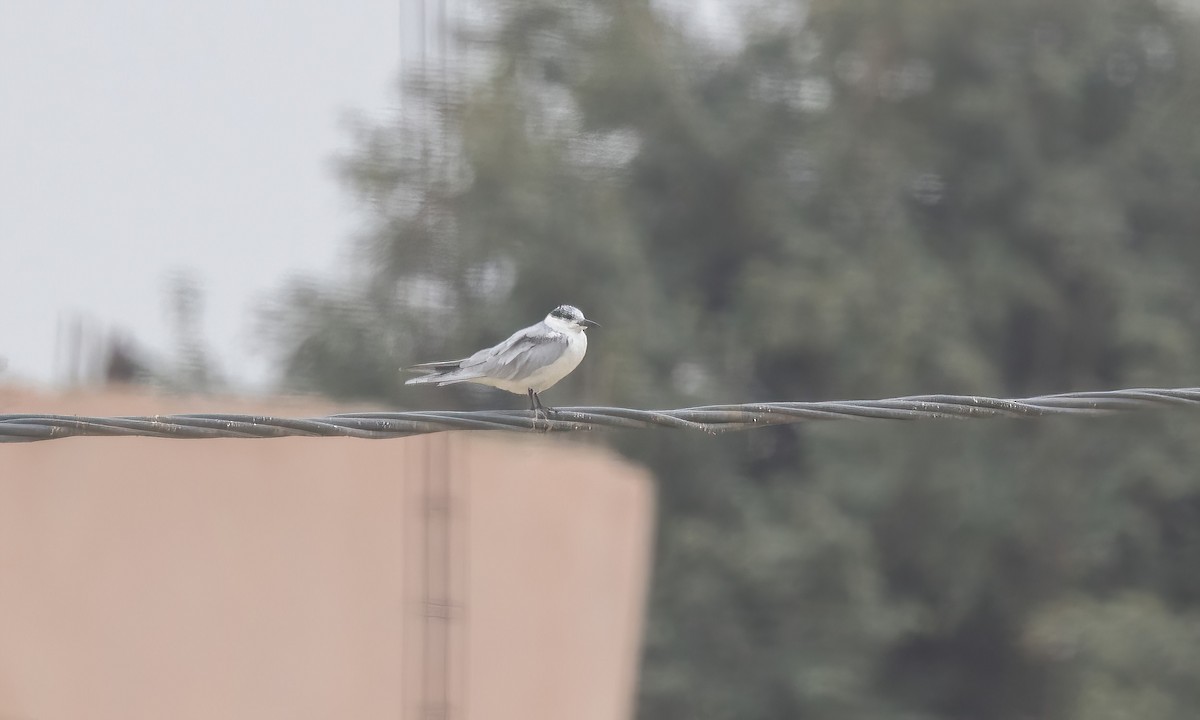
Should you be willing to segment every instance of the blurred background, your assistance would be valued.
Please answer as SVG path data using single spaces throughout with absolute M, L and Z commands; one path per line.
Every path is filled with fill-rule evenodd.
M 347 407 L 521 407 L 521 399 L 484 389 L 404 389 L 397 366 L 473 352 L 568 301 L 602 324 L 579 371 L 546 394 L 546 402 L 650 408 L 750 401 L 844 399 L 945 392 L 1005 396 L 1136 386 L 1196 386 L 1200 370 L 1200 4 L 1184 0 L 613 0 L 408 0 L 408 4 L 312 7 L 156 6 L 9 8 L 0 28 L 5 105 L 0 297 L 10 309 L 0 343 L 8 380 L 66 384 L 111 380 L 188 393 L 285 391 L 324 395 Z M 1200 690 L 1200 419 L 1183 414 L 1149 414 L 1120 419 L 777 427 L 715 438 L 676 432 L 600 433 L 591 438 L 651 471 L 657 494 L 652 566 L 633 717 L 1004 719 L 1194 718 Z

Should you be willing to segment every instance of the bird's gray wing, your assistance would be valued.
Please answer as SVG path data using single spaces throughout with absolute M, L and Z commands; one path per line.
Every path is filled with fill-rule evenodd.
M 561 357 L 568 347 L 566 336 L 539 324 L 518 332 L 499 345 L 479 352 L 462 362 L 456 377 L 489 377 L 510 380 L 516 380 L 528 376 L 540 368 L 552 363 Z
M 417 364 L 404 368 L 409 371 L 431 373 L 449 373 L 471 367 L 475 367 L 495 356 L 509 349 L 512 345 L 528 335 L 535 334 L 541 324 L 541 323 L 518 331 L 497 345 L 480 350 L 466 358 L 444 361 L 436 361 Z

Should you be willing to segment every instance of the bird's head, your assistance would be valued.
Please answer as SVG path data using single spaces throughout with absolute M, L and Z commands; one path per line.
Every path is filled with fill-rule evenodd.
M 591 327 L 598 327 L 599 323 L 586 319 L 579 309 L 570 305 L 560 305 L 548 314 L 545 319 L 546 325 L 561 332 L 582 332 Z

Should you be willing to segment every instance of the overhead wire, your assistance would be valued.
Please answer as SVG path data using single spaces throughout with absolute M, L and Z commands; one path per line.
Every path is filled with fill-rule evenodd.
M 457 430 L 563 432 L 610 428 L 641 430 L 659 428 L 694 430 L 712 434 L 784 424 L 840 420 L 933 420 L 1070 416 L 1083 417 L 1170 408 L 1200 408 L 1200 387 L 1184 388 L 1149 388 L 1065 393 L 1013 399 L 941 394 L 867 400 L 752 403 L 702 406 L 670 410 L 650 410 L 608 407 L 565 407 L 545 413 L 521 410 L 355 412 L 308 418 L 289 418 L 249 414 L 215 413 L 104 417 L 51 414 L 0 414 L 0 442 L 26 442 L 84 436 L 132 436 L 183 439 L 311 437 L 344 437 L 386 439 Z

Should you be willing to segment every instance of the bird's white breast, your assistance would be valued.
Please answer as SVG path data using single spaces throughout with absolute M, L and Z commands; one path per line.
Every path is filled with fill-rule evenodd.
M 586 353 L 588 341 L 584 332 L 567 333 L 567 347 L 565 351 L 557 360 L 534 373 L 526 380 L 525 385 L 538 393 L 550 388 L 571 372 L 579 365 Z

